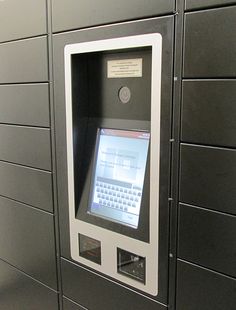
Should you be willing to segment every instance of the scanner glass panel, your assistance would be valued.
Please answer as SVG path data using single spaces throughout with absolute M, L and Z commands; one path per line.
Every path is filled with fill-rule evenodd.
M 150 133 L 145 131 L 121 130 L 116 129 L 102 128 L 98 130 L 97 141 L 97 147 L 94 165 L 93 177 L 91 195 L 88 213 L 122 224 L 135 228 L 139 227 L 138 226 L 144 181 L 149 144 Z

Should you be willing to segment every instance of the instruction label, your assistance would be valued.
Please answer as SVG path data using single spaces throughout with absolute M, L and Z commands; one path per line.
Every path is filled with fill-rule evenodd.
M 138 58 L 134 59 L 129 59 L 111 60 L 107 61 L 107 77 L 110 78 L 116 78 L 135 77 L 142 77 L 142 58 Z

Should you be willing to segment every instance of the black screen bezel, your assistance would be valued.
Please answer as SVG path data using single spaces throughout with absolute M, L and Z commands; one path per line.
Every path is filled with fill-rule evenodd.
M 130 120 L 128 123 L 126 120 L 126 127 L 123 121 L 111 119 L 99 119 L 89 118 L 87 121 L 86 137 L 84 138 L 83 157 L 80 157 L 80 161 L 84 159 L 84 165 L 81 165 L 76 158 L 76 154 L 78 154 L 78 150 L 74 149 L 74 170 L 76 173 L 74 174 L 75 194 L 76 218 L 85 222 L 113 231 L 148 243 L 150 238 L 150 221 L 149 216 L 150 210 L 150 200 L 149 202 L 150 188 L 149 184 L 150 176 L 150 142 L 147 158 L 142 197 L 139 218 L 138 227 L 136 228 L 112 221 L 110 219 L 101 217 L 88 212 L 92 188 L 92 179 L 94 175 L 94 167 L 96 158 L 97 146 L 97 134 L 99 128 L 108 128 L 122 130 L 128 130 L 150 132 L 150 122 L 144 121 L 136 121 Z M 76 195 L 76 189 L 79 189 L 80 194 Z M 83 177 L 82 179 L 80 176 L 80 172 Z

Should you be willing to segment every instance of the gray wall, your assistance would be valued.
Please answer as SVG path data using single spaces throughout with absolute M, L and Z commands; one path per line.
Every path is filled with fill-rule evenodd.
M 236 10 L 236 1 L 230 0 L 130 0 L 126 1 L 66 0 L 0 1 L 0 297 L 0 310 L 54 310 L 61 309 L 69 310 L 134 309 L 210 310 L 235 309 L 236 299 L 236 274 L 235 270 L 236 244 L 236 192 L 235 188 L 236 172 L 235 106 L 236 86 L 236 34 L 235 30 Z M 148 33 L 161 30 L 164 40 L 164 60 L 165 68 L 163 78 L 162 99 L 164 118 L 162 134 L 163 142 L 173 138 L 171 147 L 162 148 L 166 154 L 163 176 L 172 178 L 170 188 L 161 188 L 165 193 L 166 207 L 161 209 L 160 223 L 161 293 L 156 299 L 130 290 L 121 285 L 93 273 L 72 261 L 69 254 L 67 195 L 65 187 L 65 154 L 63 68 L 63 44 L 135 33 Z M 93 298 L 89 297 L 90 289 L 93 293 Z

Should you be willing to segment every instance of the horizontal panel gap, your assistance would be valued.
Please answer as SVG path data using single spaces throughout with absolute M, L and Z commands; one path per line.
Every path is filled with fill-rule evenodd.
M 4 83 L 3 87 L 4 86 L 5 87 L 8 86 L 17 85 L 21 86 L 20 85 L 24 86 L 25 84 L 33 86 L 44 85 L 49 85 L 49 82 L 47 81 L 45 82 L 25 82 L 9 83 Z M 0 87 L 2 86 L 0 83 Z
M 182 79 L 183 81 L 194 80 L 235 80 L 236 78 L 236 76 L 231 77 L 225 76 L 220 76 L 214 77 L 216 76 L 204 77 L 187 77 L 183 76 Z
M 76 262 L 71 261 L 68 259 L 62 256 L 61 255 L 62 260 L 66 261 L 66 262 L 84 270 L 95 275 L 108 281 L 115 284 L 116 285 L 123 287 L 123 288 L 148 299 L 155 303 L 165 307 L 168 306 L 164 304 L 147 296 L 140 293 L 141 292 L 136 291 L 131 288 L 125 286 L 120 283 L 116 282 L 111 279 L 106 277 L 101 274 L 94 272 L 96 271 L 90 270 L 81 265 L 77 264 L 76 263 Z
M 224 216 L 232 217 L 236 219 L 236 215 L 231 213 L 226 212 L 210 209 L 206 207 L 206 208 L 199 206 L 193 205 L 180 201 L 179 200 L 179 204 L 181 204 L 188 207 L 195 209 L 203 210 L 204 211 L 213 213 Z
M 0 163 L 2 162 L 8 164 L 17 166 L 24 167 L 28 169 L 39 171 L 47 173 L 50 173 L 50 175 L 52 171 L 50 170 L 43 169 L 39 168 L 26 165 L 22 164 L 9 161 L 5 160 L 1 160 L 0 158 Z
M 69 301 L 70 302 L 71 302 L 80 307 L 86 310 L 90 310 L 87 308 L 86 308 L 83 306 L 79 304 L 73 300 L 68 297 L 64 295 L 63 294 L 63 298 Z
M 33 81 L 27 82 L 1 82 L 0 84 L 0 88 L 1 86 L 14 85 L 30 85 L 45 84 L 49 84 L 49 80 L 44 80 L 46 81 L 35 81 L 31 82 Z
M 5 44 L 17 42 L 21 42 L 27 40 L 35 39 L 40 38 L 46 38 L 48 35 L 48 33 L 44 33 L 34 36 L 29 36 L 22 38 L 15 39 L 2 41 L 0 42 L 0 46 Z
M 58 294 L 59 292 L 52 288 L 40 281 L 34 278 L 30 275 L 17 267 L 13 265 L 7 261 L 1 258 L 0 259 L 0 260 L 10 266 L 17 271 L 27 277 L 41 285 L 49 289 L 55 293 Z
M 221 8 L 231 7 L 235 7 L 235 4 L 233 3 L 229 4 L 222 4 L 209 6 L 202 8 L 187 9 L 185 10 L 186 14 L 184 15 L 188 15 L 188 13 L 190 14 L 196 12 L 206 12 L 215 10 L 219 10 Z
M 236 147 L 222 146 L 213 145 L 205 144 L 199 144 L 184 142 L 181 141 L 181 145 L 186 146 L 190 146 L 202 148 L 211 149 L 216 149 L 223 150 L 236 151 Z
M 42 212 L 48 215 L 53 216 L 54 216 L 54 213 L 49 211 L 47 211 L 43 209 L 39 208 L 29 204 L 15 199 L 7 196 L 5 196 L 1 194 L 0 193 L 0 197 L 8 200 L 11 201 L 15 202 L 24 206 L 25 207 L 32 209 L 36 210 L 34 211 Z
M 219 78 L 194 78 L 190 79 L 192 78 L 186 79 L 188 78 L 183 78 L 182 81 L 185 82 L 191 81 L 192 82 L 202 82 L 207 81 L 205 82 L 209 82 L 213 81 L 212 82 L 216 81 L 217 83 L 217 81 L 221 82 L 234 81 L 236 82 L 236 78 L 223 78 L 225 79 Z
M 173 11 L 174 12 L 159 14 L 161 15 L 150 15 L 149 17 L 145 18 L 137 18 L 121 21 L 123 22 L 111 22 L 103 24 L 99 24 L 91 26 L 87 26 L 78 28 L 73 28 L 66 30 L 57 31 L 53 32 L 53 35 L 58 35 L 63 34 L 77 32 L 92 29 L 98 29 L 106 27 L 107 28 L 112 27 L 117 25 L 117 26 L 125 24 L 126 25 L 134 22 L 135 21 L 142 22 L 154 20 L 157 18 L 162 18 L 171 17 L 175 15 L 177 13 Z
M 196 267 L 200 268 L 209 272 L 214 273 L 222 277 L 225 277 L 231 280 L 236 281 L 236 277 L 227 275 L 227 274 L 219 272 L 219 271 L 212 269 L 206 267 L 192 262 L 191 261 L 187 261 L 183 259 L 178 257 L 177 260 L 182 262 L 193 266 Z
M 3 126 L 1 125 L 6 126 L 12 127 L 29 128 L 40 129 L 50 131 L 50 127 L 46 126 L 29 125 L 21 124 L 9 123 L 5 122 L 0 122 L 0 126 Z

